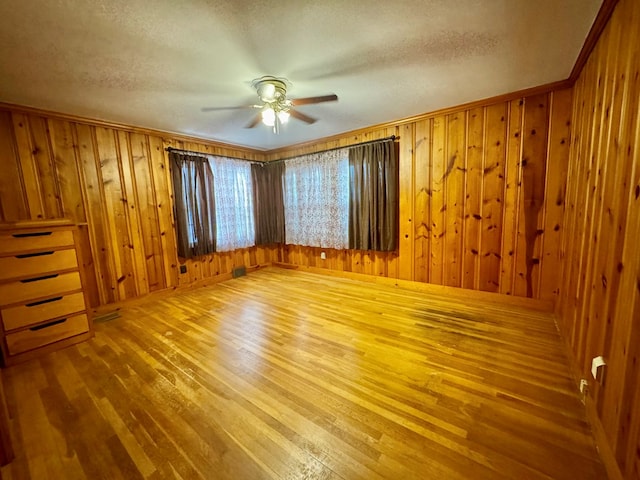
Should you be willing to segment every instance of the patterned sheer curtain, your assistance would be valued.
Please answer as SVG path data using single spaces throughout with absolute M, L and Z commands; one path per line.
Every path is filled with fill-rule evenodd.
M 209 160 L 215 181 L 216 244 L 217 251 L 228 251 L 240 248 L 246 248 L 255 244 L 255 236 L 253 194 L 251 175 L 251 162 L 221 157 L 210 156 Z
M 285 219 L 286 243 L 291 244 L 341 249 L 349 248 L 349 154 L 347 148 L 302 156 L 285 161 L 284 203 Z

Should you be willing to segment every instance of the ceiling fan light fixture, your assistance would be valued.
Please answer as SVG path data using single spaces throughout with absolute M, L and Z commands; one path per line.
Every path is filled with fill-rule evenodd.
M 267 106 L 267 107 L 263 109 L 261 114 L 262 118 L 262 123 L 268 126 L 273 127 L 275 123 L 276 119 L 276 114 L 274 110 L 271 106 Z
M 269 102 L 274 100 L 276 96 L 276 87 L 272 83 L 264 82 L 258 85 L 257 91 L 258 95 L 261 101 Z
M 290 113 L 286 110 L 280 110 L 277 114 L 279 122 L 283 124 L 287 123 L 289 119 L 290 115 Z
M 264 76 L 252 81 L 252 86 L 256 89 L 258 97 L 262 102 L 269 103 L 285 98 L 288 85 L 290 85 L 287 79 L 270 76 Z

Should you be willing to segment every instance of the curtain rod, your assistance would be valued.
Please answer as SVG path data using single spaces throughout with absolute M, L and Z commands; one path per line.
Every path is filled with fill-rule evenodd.
M 362 142 L 356 144 L 340 147 L 336 147 L 306 154 L 292 156 L 270 161 L 265 161 L 249 160 L 245 158 L 233 157 L 225 155 L 220 155 L 210 154 L 189 150 L 170 147 L 164 148 L 168 152 L 174 151 L 177 152 L 182 152 L 192 154 L 206 158 L 209 156 L 215 156 L 246 161 L 257 164 L 275 163 L 285 161 L 289 159 L 296 158 L 301 156 L 320 153 L 344 149 L 347 148 L 364 145 L 389 141 L 394 141 L 400 138 L 392 134 L 391 136 L 380 139 L 378 139 Z
M 164 151 L 170 152 L 174 151 L 175 152 L 180 152 L 187 153 L 205 158 L 212 156 L 222 157 L 232 159 L 246 161 L 248 162 L 261 164 L 265 162 L 254 160 L 250 160 L 245 158 L 228 156 L 229 155 L 220 155 L 200 152 L 191 150 L 174 148 L 172 147 L 166 147 Z
M 359 143 L 345 146 L 332 148 L 309 153 L 291 156 L 271 161 L 260 162 L 263 163 L 273 163 L 280 162 L 306 155 L 310 155 L 320 153 L 327 152 L 344 149 L 352 147 L 364 145 L 389 141 L 395 141 L 401 137 L 395 135 L 391 135 L 391 136 L 379 139 L 361 142 Z

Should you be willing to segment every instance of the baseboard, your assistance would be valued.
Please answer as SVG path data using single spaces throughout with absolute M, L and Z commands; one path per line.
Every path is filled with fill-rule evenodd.
M 369 282 L 383 285 L 400 287 L 405 289 L 432 294 L 458 297 L 462 299 L 479 301 L 521 307 L 543 312 L 553 313 L 554 307 L 553 302 L 489 292 L 437 285 L 419 282 L 365 274 L 327 269 L 318 267 L 302 266 L 281 262 L 273 262 L 273 266 L 281 268 L 293 269 L 330 276 Z
M 582 396 L 582 401 L 585 406 L 586 416 L 594 437 L 596 448 L 605 467 L 609 480 L 623 480 L 623 476 L 618 465 L 617 461 L 597 412 L 596 407 L 589 393 L 589 387 Z M 580 381 L 586 376 L 581 370 L 575 359 L 571 346 L 562 328 L 558 328 L 565 350 L 565 356 L 569 363 L 570 371 L 573 377 L 576 389 L 580 390 Z M 558 317 L 557 321 L 562 321 Z
M 623 476 L 618 465 L 615 455 L 611 447 L 602 424 L 599 417 L 594 402 L 588 394 L 585 397 L 585 405 L 587 414 L 587 418 L 591 426 L 594 437 L 596 442 L 596 446 L 606 470 L 610 480 L 623 480 Z
M 140 296 L 121 301 L 98 306 L 91 309 L 92 317 L 106 315 L 118 311 L 125 307 L 141 304 L 149 301 L 161 299 L 172 295 L 176 293 L 212 285 L 233 279 L 233 272 L 226 273 L 204 278 L 192 283 L 159 290 Z M 269 262 L 263 264 L 255 265 L 246 267 L 246 272 L 250 273 L 273 265 Z

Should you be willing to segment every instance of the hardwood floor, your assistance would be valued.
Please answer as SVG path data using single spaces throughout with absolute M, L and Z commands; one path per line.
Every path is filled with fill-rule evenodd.
M 566 363 L 561 341 L 550 315 L 514 307 L 464 302 L 392 287 L 269 267 L 238 279 L 125 308 L 120 318 L 95 325 L 95 339 L 3 371 L 16 459 L 0 470 L 3 479 L 173 479 L 550 479 L 606 479 Z

